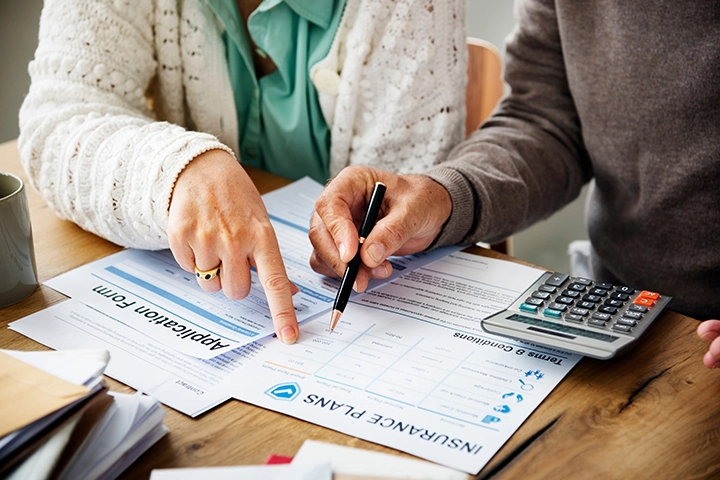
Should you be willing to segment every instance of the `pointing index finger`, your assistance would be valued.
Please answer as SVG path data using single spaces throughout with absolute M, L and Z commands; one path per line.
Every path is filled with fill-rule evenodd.
M 298 324 L 292 299 L 292 286 L 287 276 L 283 261 L 280 255 L 279 248 L 273 235 L 255 254 L 255 260 L 258 276 L 265 293 L 271 313 L 276 334 L 286 344 L 294 343 L 298 336 Z

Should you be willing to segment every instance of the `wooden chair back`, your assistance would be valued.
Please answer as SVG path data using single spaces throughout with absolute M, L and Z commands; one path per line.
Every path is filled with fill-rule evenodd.
M 503 90 L 502 69 L 500 55 L 496 48 L 489 42 L 468 36 L 467 42 L 468 54 L 468 65 L 467 69 L 468 79 L 466 90 L 466 107 L 467 113 L 465 125 L 466 136 L 475 131 L 479 126 L 491 113 L 502 96 Z
M 466 115 L 465 128 L 466 136 L 475 131 L 479 126 L 492 112 L 503 94 L 502 66 L 499 52 L 491 43 L 477 38 L 468 37 L 467 41 L 468 55 L 468 65 L 467 69 L 468 79 L 466 90 Z M 511 243 L 509 238 L 489 246 L 494 250 L 506 254 L 510 254 Z

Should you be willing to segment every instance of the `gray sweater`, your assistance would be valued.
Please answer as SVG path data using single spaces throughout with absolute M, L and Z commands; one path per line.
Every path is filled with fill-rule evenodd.
M 720 318 L 720 3 L 716 0 L 682 0 L 643 2 L 620 0 L 520 0 L 517 6 L 518 25 L 507 46 L 505 79 L 512 89 L 486 124 L 452 151 L 447 161 L 428 174 L 450 191 L 454 210 L 436 245 L 499 240 L 544 219 L 574 199 L 585 182 L 595 179 L 587 203 L 587 226 L 594 251 L 595 278 L 655 291 L 676 297 L 669 308 L 700 319 Z

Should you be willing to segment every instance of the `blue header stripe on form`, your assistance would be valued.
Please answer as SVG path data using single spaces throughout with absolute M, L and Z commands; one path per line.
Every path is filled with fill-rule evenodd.
M 213 314 L 189 302 L 128 273 L 121 270 L 113 266 L 109 266 L 104 269 L 128 281 L 162 297 L 202 317 L 237 333 L 250 337 L 258 336 L 258 332 L 251 331 Z

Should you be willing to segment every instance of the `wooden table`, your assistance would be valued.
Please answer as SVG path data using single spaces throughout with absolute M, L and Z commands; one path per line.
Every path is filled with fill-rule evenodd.
M 720 370 L 708 370 L 700 363 L 707 346 L 694 334 L 698 321 L 667 311 L 647 333 L 642 343 L 625 357 L 606 361 L 584 358 L 540 406 L 480 473 L 480 478 L 516 479 L 593 478 L 720 478 Z M 152 468 L 261 464 L 268 454 L 293 455 L 307 438 L 375 450 L 405 454 L 287 416 L 232 400 L 195 420 L 168 408 L 165 423 L 171 432 L 146 453 L 124 474 L 123 478 L 147 478 Z M 117 246 L 86 232 L 69 222 L 59 220 L 37 193 L 28 188 L 38 269 L 41 282 L 74 268 L 120 250 Z M 43 285 L 33 295 L 18 304 L 0 310 L 0 349 L 45 350 L 43 346 L 8 329 L 8 323 L 64 300 L 64 296 Z M 0 170 L 17 174 L 27 179 L 21 167 L 15 142 L 0 144 Z M 288 181 L 257 170 L 248 170 L 260 191 L 264 192 L 286 185 Z M 111 379 L 106 379 L 113 390 L 130 392 L 130 388 Z M 510 259 L 499 253 L 478 249 L 479 254 Z

